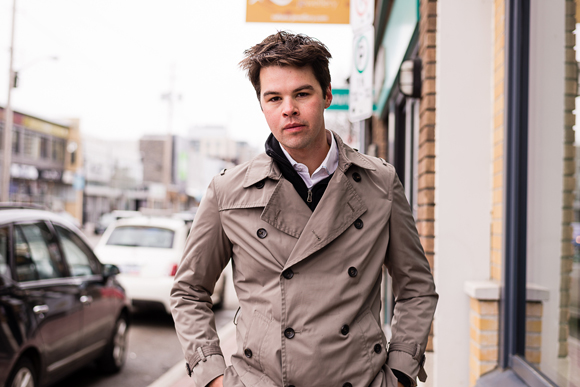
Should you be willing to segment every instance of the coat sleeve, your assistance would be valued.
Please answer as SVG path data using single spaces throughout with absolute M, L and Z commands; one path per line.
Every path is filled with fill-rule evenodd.
M 390 236 L 389 243 L 385 264 L 392 279 L 392 286 L 395 299 L 395 305 L 393 317 L 391 324 L 392 335 L 388 351 L 388 362 L 389 367 L 405 374 L 415 383 L 417 376 L 423 381 L 426 377 L 423 367 L 425 351 L 429 333 L 438 298 L 429 264 L 423 251 L 413 217 L 402 186 L 395 173 L 392 188 L 392 206 L 389 229 Z
M 177 334 L 187 363 L 187 370 L 193 378 L 195 386 L 204 387 L 217 377 L 223 374 L 226 368 L 224 359 L 219 345 L 211 299 L 215 284 L 230 258 L 232 249 L 229 241 L 222 227 L 214 179 L 208 188 L 198 210 L 186 243 L 185 251 L 175 277 L 171 293 L 171 306 Z

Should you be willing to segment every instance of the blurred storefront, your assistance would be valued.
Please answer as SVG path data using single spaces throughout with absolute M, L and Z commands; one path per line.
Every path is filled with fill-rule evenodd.
M 50 121 L 19 112 L 14 112 L 14 124 L 12 140 L 12 161 L 10 171 L 11 176 L 10 187 L 10 200 L 16 202 L 39 204 L 55 211 L 66 211 L 81 222 L 82 216 L 82 190 L 84 186 L 84 178 L 82 174 L 82 148 L 80 140 L 79 123 L 75 120 L 65 123 Z M 4 109 L 0 107 L 0 144 L 4 127 Z M 0 145 L 0 155 L 2 149 Z
M 466 1 L 462 0 L 377 0 L 375 24 L 375 115 L 366 123 L 366 152 L 383 158 L 395 165 L 414 213 L 423 246 L 433 271 L 440 299 L 428 347 L 428 386 L 498 386 L 535 385 L 580 386 L 580 260 L 580 195 L 575 136 L 575 100 L 578 93 L 578 67 L 575 50 L 576 4 L 574 0 L 533 1 L 525 0 Z M 388 325 L 393 304 L 387 280 L 385 316 Z

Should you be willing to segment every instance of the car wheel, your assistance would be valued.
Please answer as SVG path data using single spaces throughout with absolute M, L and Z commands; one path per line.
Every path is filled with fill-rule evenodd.
M 102 356 L 97 361 L 99 368 L 106 373 L 115 373 L 121 370 L 126 360 L 128 335 L 128 322 L 127 318 L 123 313 L 117 321 L 112 336 L 109 341 Z
M 35 368 L 32 363 L 28 358 L 24 357 L 17 363 L 6 385 L 8 387 L 35 387 L 37 384 L 37 374 Z

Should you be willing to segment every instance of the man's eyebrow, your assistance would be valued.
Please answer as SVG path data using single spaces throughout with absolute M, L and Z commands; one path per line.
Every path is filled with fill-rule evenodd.
M 314 88 L 313 86 L 309 84 L 305 84 L 293 90 L 294 93 L 303 90 L 314 90 Z M 275 91 L 266 91 L 263 93 L 263 97 L 265 97 L 269 95 L 276 95 L 280 94 L 279 92 Z

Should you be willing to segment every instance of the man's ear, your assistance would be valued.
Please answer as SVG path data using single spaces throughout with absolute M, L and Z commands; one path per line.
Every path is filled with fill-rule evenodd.
M 330 83 L 325 94 L 325 109 L 329 107 L 331 104 L 333 96 L 332 95 L 332 91 Z

